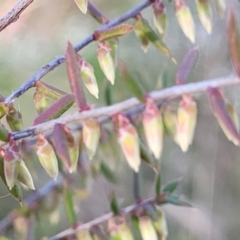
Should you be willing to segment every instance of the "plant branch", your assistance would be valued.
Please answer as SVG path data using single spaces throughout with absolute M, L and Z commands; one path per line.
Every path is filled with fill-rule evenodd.
M 55 124 L 58 123 L 66 124 L 80 121 L 85 119 L 94 118 L 99 118 L 99 121 L 102 122 L 108 121 L 110 117 L 119 112 L 123 112 L 127 110 L 135 108 L 143 105 L 138 99 L 134 98 L 129 99 L 124 101 L 110 106 L 102 107 L 82 112 L 77 112 L 73 114 L 69 115 L 44 123 L 30 127 L 28 129 L 18 132 L 13 133 L 13 138 L 16 140 L 30 136 L 52 129 Z M 187 84 L 174 86 L 169 88 L 149 93 L 149 96 L 153 98 L 155 101 L 160 100 L 166 100 L 170 99 L 186 94 L 193 94 L 199 92 L 204 92 L 210 87 L 221 87 L 232 86 L 240 84 L 240 79 L 235 76 L 227 76 L 229 77 L 207 80 L 203 81 L 194 83 L 189 83 Z
M 58 234 L 50 238 L 49 239 L 49 240 L 53 240 L 62 239 L 68 236 L 75 234 L 80 231 L 85 230 L 91 229 L 93 227 L 101 224 L 105 222 L 114 217 L 114 215 L 111 211 L 110 213 L 105 214 L 93 220 L 83 224 L 81 224 L 77 227 L 73 229 L 74 228 L 70 228 L 66 230 L 65 230 Z M 152 204 L 162 204 L 166 203 L 166 199 L 167 195 L 168 194 L 164 193 L 159 196 L 146 199 L 138 203 L 136 203 L 125 208 L 121 209 L 121 214 L 124 215 L 129 214 L 134 212 L 138 209 L 147 205 Z
M 23 94 L 29 89 L 32 87 L 34 87 L 35 83 L 52 70 L 54 69 L 65 61 L 65 55 L 63 55 L 54 60 L 53 60 L 44 66 L 33 76 L 28 80 L 21 86 L 4 100 L 4 104 L 9 104 L 15 100 L 17 98 Z M 144 9 L 151 5 L 153 1 L 154 0 L 146 0 L 141 4 L 134 8 L 130 10 L 121 16 L 101 26 L 98 30 L 104 30 L 110 28 L 128 20 L 129 19 L 134 17 L 135 16 Z M 90 43 L 94 41 L 93 34 L 91 34 L 75 46 L 75 49 L 77 52 Z
M 101 24 L 107 23 L 108 21 L 108 19 L 93 5 L 89 0 L 88 5 L 88 11 L 91 16 L 98 22 Z
M 12 23 L 16 21 L 17 21 L 21 14 L 34 0 L 19 0 L 19 2 L 13 7 L 11 11 L 6 14 L 1 20 L 0 18 L 0 32 Z
M 23 205 L 26 205 L 31 208 L 31 205 L 46 196 L 55 189 L 62 184 L 62 178 L 60 175 L 57 180 L 52 180 L 50 181 L 39 190 L 34 191 L 31 195 L 30 195 L 23 201 Z M 12 223 L 14 218 L 18 215 L 17 210 L 14 210 L 11 212 L 5 217 L 0 221 L 0 232 L 1 232 Z

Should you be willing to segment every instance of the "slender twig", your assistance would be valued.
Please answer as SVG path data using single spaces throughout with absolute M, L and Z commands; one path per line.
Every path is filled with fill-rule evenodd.
M 48 122 L 33 126 L 25 130 L 18 132 L 13 133 L 13 138 L 16 140 L 30 136 L 52 129 L 55 124 L 58 123 L 66 124 L 75 122 L 79 122 L 81 120 L 92 118 L 101 118 L 100 121 L 105 121 L 105 119 L 110 117 L 119 112 L 121 112 L 137 107 L 142 104 L 138 99 L 134 98 L 129 99 L 124 101 L 113 105 L 94 109 L 87 111 L 81 112 L 77 112 L 73 114 L 62 117 Z M 235 85 L 240 84 L 240 79 L 235 76 L 227 76 L 229 77 L 213 79 L 204 81 L 175 86 L 165 89 L 149 93 L 149 96 L 156 100 L 167 99 L 171 99 L 180 96 L 184 94 L 193 94 L 198 92 L 202 92 L 206 91 L 210 87 L 222 87 L 231 86 Z
M 107 23 L 108 21 L 108 19 L 93 5 L 89 0 L 88 5 L 88 11 L 91 16 L 93 16 L 94 19 L 101 24 Z
M 23 205 L 25 205 L 31 208 L 31 205 L 46 196 L 55 189 L 62 184 L 62 178 L 60 175 L 57 180 L 52 180 L 50 181 L 40 189 L 35 191 L 30 195 L 23 201 Z M 5 217 L 0 221 L 0 232 L 1 232 L 12 223 L 13 219 L 19 214 L 17 214 L 17 210 L 14 210 L 11 212 Z
M 65 56 L 63 55 L 61 56 L 60 56 L 56 59 L 50 62 L 44 66 L 33 76 L 28 80 L 21 86 L 4 100 L 4 104 L 9 104 L 15 100 L 17 98 L 23 94 L 29 89 L 32 87 L 34 87 L 35 83 L 39 80 L 49 72 L 64 62 L 65 62 Z M 134 17 L 135 16 L 144 9 L 151 5 L 153 1 L 154 0 L 146 0 L 141 4 L 134 8 L 130 10 L 121 16 L 101 26 L 98 30 L 104 30 L 110 28 L 128 20 L 129 19 Z M 75 46 L 75 49 L 77 52 L 90 43 L 94 41 L 94 39 L 93 34 L 91 34 Z
M 34 0 L 19 0 L 19 2 L 13 7 L 11 11 L 6 14 L 1 20 L 0 18 L 0 32 L 12 23 L 16 21 L 17 21 L 21 14 Z
M 111 211 L 110 213 L 105 214 L 93 220 L 86 223 L 82 224 L 75 228 L 70 228 L 66 230 L 65 230 L 58 234 L 50 238 L 49 239 L 49 240 L 53 240 L 62 239 L 68 236 L 75 234 L 80 231 L 85 230 L 91 229 L 93 227 L 101 224 L 107 221 L 113 217 L 114 217 L 114 215 Z M 152 204 L 162 204 L 166 203 L 166 197 L 167 197 L 166 193 L 163 193 L 162 195 L 143 200 L 142 201 L 129 206 L 125 208 L 121 209 L 121 213 L 124 215 L 130 214 L 134 212 L 138 209 L 147 205 Z

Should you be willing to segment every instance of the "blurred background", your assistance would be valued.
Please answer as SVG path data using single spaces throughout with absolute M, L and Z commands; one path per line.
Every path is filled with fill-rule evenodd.
M 195 95 L 198 105 L 199 116 L 194 140 L 192 145 L 187 153 L 183 153 L 180 149 L 169 137 L 165 136 L 161 168 L 163 185 L 175 178 L 182 178 L 181 183 L 177 191 L 186 200 L 192 204 L 194 208 L 177 207 L 168 205 L 162 207 L 167 219 L 169 234 L 168 240 L 238 240 L 240 235 L 240 150 L 227 140 L 214 117 L 206 94 L 202 93 Z M 6 97 L 34 74 L 41 67 L 56 57 L 63 54 L 69 41 L 75 45 L 95 30 L 100 25 L 89 15 L 83 15 L 77 7 L 74 1 L 56 0 L 36 1 L 23 13 L 18 21 L 12 24 L 0 33 L 0 92 Z M 180 28 L 174 13 L 173 3 L 165 0 L 168 13 L 168 26 L 164 41 L 171 51 L 177 62 L 181 62 L 187 51 L 195 46 L 199 46 L 200 56 L 189 78 L 189 82 L 196 82 L 208 79 L 227 76 L 231 74 L 232 70 L 226 37 L 226 13 L 224 18 L 220 18 L 213 5 L 213 30 L 209 36 L 199 21 L 194 1 L 186 0 L 192 11 L 196 28 L 196 43 L 192 44 L 185 36 Z M 108 197 L 111 191 L 115 191 L 121 206 L 126 206 L 133 203 L 132 184 L 132 172 L 116 145 L 114 134 L 97 155 L 93 161 L 104 160 L 115 173 L 118 180 L 117 184 L 110 184 L 103 176 L 94 177 L 93 173 L 87 180 L 87 188 L 79 194 L 81 199 L 76 202 L 76 208 L 79 222 L 86 222 L 109 211 Z M 139 42 L 135 35 L 132 33 L 120 39 L 119 48 L 119 58 L 127 65 L 129 70 L 136 80 L 140 82 L 146 92 L 171 86 L 175 84 L 176 65 L 152 46 L 146 54 L 141 50 Z M 31 227 L 35 230 L 34 239 L 42 239 L 46 236 L 51 236 L 71 226 L 66 216 L 63 198 L 60 198 L 53 211 L 47 211 L 36 215 L 35 221 Z M 94 67 L 100 91 L 100 98 L 96 100 L 86 92 L 88 103 L 103 107 L 106 103 L 106 90 L 107 82 L 98 64 L 96 57 L 96 43 L 92 43 L 79 52 Z M 109 19 L 115 18 L 141 2 L 137 0 L 126 1 L 110 0 L 93 0 L 92 3 Z M 30 126 L 37 115 L 33 101 L 34 90 L 30 90 L 16 101 L 15 105 L 22 112 L 24 128 Z M 69 92 L 69 87 L 66 72 L 66 66 L 63 64 L 45 76 L 42 80 L 57 87 Z M 154 196 L 154 172 L 148 165 L 143 163 L 141 169 L 143 198 Z M 28 162 L 37 190 L 50 180 L 36 159 L 32 158 Z M 117 70 L 116 85 L 109 87 L 113 103 L 127 99 L 132 96 L 122 83 L 120 75 Z M 19 204 L 10 196 L 0 198 L 0 221 Z M 227 96 L 239 110 L 240 100 L 240 87 L 230 87 L 223 89 Z M 3 0 L 0 3 L 0 13 L 1 17 L 13 7 L 17 1 Z M 141 13 L 152 24 L 152 8 L 148 8 Z M 11 226 L 5 234 L 12 239 L 19 239 Z M 8 193 L 4 185 L 0 181 L 0 197 Z M 240 5 L 238 1 L 225 0 L 234 4 L 236 13 L 240 11 Z M 161 76 L 165 71 L 168 81 L 163 83 Z M 26 190 L 23 195 L 28 196 L 32 191 Z M 76 179 L 81 179 L 81 175 L 75 174 Z M 134 21 L 129 19 L 130 25 Z

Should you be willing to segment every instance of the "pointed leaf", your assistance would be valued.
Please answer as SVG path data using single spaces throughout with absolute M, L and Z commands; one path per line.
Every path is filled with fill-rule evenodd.
M 191 49 L 185 56 L 178 69 L 176 77 L 176 83 L 180 85 L 180 84 L 184 84 L 188 78 L 199 56 L 199 48 L 197 47 L 192 49 Z
M 116 37 L 115 39 L 111 39 L 107 41 L 107 43 L 110 49 L 111 49 L 110 51 L 112 58 L 114 62 L 115 68 L 118 66 L 119 51 L 118 49 L 119 41 Z
M 78 106 L 80 111 L 88 110 L 89 108 L 86 102 L 86 101 L 83 89 L 83 83 L 81 78 L 80 77 L 80 72 L 77 61 L 78 59 L 77 53 L 76 52 L 72 45 L 68 41 L 68 44 L 66 54 L 66 64 L 67 68 L 68 78 L 70 84 L 71 90 L 74 96 L 76 102 Z
M 240 77 L 240 37 L 239 30 L 237 24 L 237 20 L 232 5 L 230 5 L 229 10 L 229 14 L 227 22 L 227 33 L 229 49 L 232 62 L 232 63 L 237 75 Z
M 195 0 L 197 1 L 196 5 L 199 17 L 201 22 L 203 26 L 209 34 L 211 33 L 212 29 L 212 12 L 211 5 L 209 0 Z
M 67 94 L 67 92 L 65 92 L 55 87 L 41 81 L 37 81 L 35 84 L 36 88 L 36 91 L 45 95 L 45 96 L 50 98 L 56 100 L 60 99 L 61 97 Z
M 3 182 L 12 196 L 13 196 L 20 202 L 22 202 L 22 198 L 23 200 L 21 189 L 19 185 L 17 184 L 14 185 L 11 190 L 9 189 L 5 176 L 4 169 L 4 165 L 3 156 L 5 151 L 2 149 L 1 148 L 0 163 L 0 177 L 1 177 Z
M 6 119 L 11 130 L 14 131 L 20 131 L 22 128 L 22 116 L 20 112 L 18 111 L 12 106 L 13 107 L 10 107 L 8 112 L 6 116 Z
M 17 177 L 19 173 L 21 157 L 19 148 L 14 140 L 11 140 L 8 148 L 5 152 L 4 157 L 3 155 L 4 167 L 4 173 L 7 184 L 9 189 L 11 190 L 14 186 L 16 183 Z
M 103 72 L 107 79 L 107 81 L 108 79 L 113 86 L 115 79 L 115 58 L 114 60 L 111 52 L 112 50 L 110 47 L 107 42 L 99 42 L 98 45 L 97 52 L 97 56 L 99 64 Z
M 33 125 L 35 125 L 40 124 L 59 117 L 65 112 L 73 105 L 74 101 L 74 97 L 72 94 L 68 94 L 66 95 L 65 95 L 55 102 L 48 108 L 44 111 L 34 120 Z
M 181 180 L 181 179 L 182 178 L 178 179 L 172 181 L 163 187 L 163 188 L 162 192 L 170 194 L 171 193 L 174 191 L 175 191 L 179 184 Z
M 161 192 L 161 173 L 159 172 L 156 176 L 156 187 L 155 188 L 156 196 L 160 196 Z
M 148 97 L 147 99 L 146 97 L 146 106 L 143 112 L 143 120 L 142 120 L 144 131 L 145 136 L 149 148 L 155 157 L 156 159 L 160 159 L 163 147 L 163 136 L 164 132 L 163 127 L 163 122 L 161 114 L 159 110 L 156 105 L 152 99 Z
M 146 101 L 145 100 L 144 92 L 143 91 L 139 83 L 133 79 L 133 78 L 129 73 L 125 64 L 123 63 L 120 64 L 120 68 L 122 75 L 123 79 L 124 79 L 126 84 L 128 88 L 132 93 L 133 94 L 142 102 Z
M 156 29 L 162 37 L 165 35 L 167 23 L 167 18 L 166 9 L 162 1 L 163 0 L 155 0 L 154 4 L 153 5 L 153 15 L 154 25 Z
M 35 189 L 32 177 L 27 167 L 23 161 L 21 161 L 19 169 L 19 173 L 17 177 L 18 181 L 19 181 L 30 189 L 35 190 Z
M 192 205 L 180 199 L 179 196 L 170 195 L 166 196 L 165 201 L 165 203 L 166 203 L 178 206 L 188 207 L 192 207 Z
M 83 122 L 83 127 L 82 132 L 83 140 L 84 146 L 85 144 L 87 154 L 90 160 L 93 158 L 96 152 L 97 148 L 99 144 L 100 134 L 100 128 L 99 123 L 97 120 L 93 119 L 88 119 Z
M 214 0 L 217 11 L 220 16 L 221 17 L 223 18 L 227 7 L 226 4 L 226 0 Z
M 209 96 L 212 107 L 213 112 L 219 123 L 223 131 L 228 139 L 238 146 L 240 145 L 240 136 L 232 119 L 229 115 L 224 101 L 222 93 L 216 88 L 209 88 L 208 91 Z
M 157 212 L 158 217 L 156 221 L 153 221 L 153 225 L 155 229 L 160 240 L 166 240 L 168 235 L 168 233 L 167 222 L 164 214 L 162 210 L 158 209 Z
M 67 186 L 68 187 L 65 187 L 64 191 L 64 195 L 66 210 L 69 221 L 72 227 L 76 226 L 77 221 L 77 217 L 74 209 L 74 204 L 73 197 L 74 197 L 72 189 Z
M 184 95 L 178 109 L 177 124 L 177 132 L 175 138 L 176 143 L 179 145 L 183 152 L 186 152 L 192 143 L 195 131 L 197 120 L 197 107 L 196 103 L 193 98 L 189 95 Z
M 124 115 L 119 113 L 114 116 L 113 117 L 113 122 L 115 123 L 117 130 L 118 141 L 120 145 L 124 155 L 125 156 L 128 163 L 132 169 L 136 172 L 138 173 L 141 162 L 140 155 L 139 140 L 137 132 L 133 125 L 130 122 Z
M 100 165 L 100 169 L 104 177 L 108 180 L 113 183 L 116 183 L 117 180 L 115 174 L 108 166 L 108 165 L 103 162 L 101 162 Z
M 88 5 L 88 0 L 75 0 L 75 2 L 81 11 L 82 13 L 86 14 L 87 13 Z
M 52 136 L 53 145 L 56 153 L 65 165 L 69 171 L 70 172 L 72 172 L 76 170 L 79 153 L 79 142 L 76 142 L 76 140 L 68 127 L 62 124 L 55 124 L 53 129 Z
M 4 125 L 0 123 L 0 141 L 7 142 L 11 141 L 10 140 L 10 137 L 11 135 L 7 129 L 6 129 Z
M 131 25 L 127 24 L 121 24 L 116 26 L 102 30 L 98 30 L 94 32 L 93 36 L 96 41 L 103 41 L 111 39 L 120 37 L 125 35 L 131 32 L 133 28 Z
M 42 93 L 39 91 L 35 91 L 33 98 L 34 98 L 34 102 L 36 109 L 38 113 L 39 114 L 40 114 L 44 111 L 50 106 L 50 102 L 48 98 Z
M 174 62 L 176 62 L 176 61 L 173 57 L 170 51 L 163 41 L 160 38 L 150 26 L 147 20 L 146 19 L 142 19 L 144 27 L 144 33 L 145 35 L 152 44 L 161 52 L 167 56 Z M 142 18 L 142 16 L 140 15 L 138 15 L 137 18 Z
M 139 172 L 134 172 L 133 175 L 133 190 L 134 198 L 136 202 L 141 201 L 141 177 Z
M 86 88 L 88 89 L 91 94 L 97 98 L 98 98 L 99 91 L 97 82 L 94 74 L 94 70 L 92 66 L 81 57 L 78 54 L 78 65 L 79 63 L 81 77 Z
M 115 193 L 113 192 L 112 192 L 109 198 L 110 203 L 110 207 L 112 211 L 114 214 L 115 215 L 119 215 L 120 211 L 116 197 Z
M 153 226 L 152 222 L 150 218 L 146 216 L 147 217 L 140 217 L 139 220 L 139 226 L 141 234 L 143 240 L 150 240 L 148 239 L 154 240 L 158 240 L 157 234 Z
M 175 0 L 175 10 L 177 19 L 182 30 L 186 36 L 186 37 L 190 39 L 193 44 L 195 41 L 195 27 L 192 15 L 190 9 L 186 4 L 184 0 Z
M 54 150 L 44 135 L 45 134 L 40 133 L 39 135 L 38 133 L 38 139 L 36 145 L 36 153 L 38 157 L 41 164 L 50 177 L 54 179 L 57 179 L 58 173 L 58 163 Z
M 143 20 L 144 19 L 140 16 L 136 17 L 135 20 L 134 31 L 139 40 L 140 41 L 142 50 L 146 53 L 148 49 L 149 45 L 149 40 L 145 33 L 145 28 Z

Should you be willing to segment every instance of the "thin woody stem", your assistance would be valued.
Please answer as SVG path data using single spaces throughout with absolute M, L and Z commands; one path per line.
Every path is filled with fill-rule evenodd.
M 23 201 L 23 205 L 25 205 L 31 208 L 31 206 L 34 202 L 35 203 L 41 199 L 46 196 L 55 189 L 61 185 L 62 181 L 62 177 L 60 175 L 57 180 L 52 180 L 50 181 L 40 189 L 36 191 L 35 191 L 30 195 Z M 13 219 L 18 215 L 17 212 L 17 210 L 14 210 L 11 212 L 5 217 L 0 221 L 0 232 L 4 232 L 2 231 L 11 224 L 12 224 Z
M 15 99 L 19 97 L 23 94 L 29 89 L 33 87 L 34 87 L 35 83 L 52 70 L 54 69 L 61 64 L 65 62 L 65 56 L 63 55 L 56 58 L 58 59 L 53 60 L 44 66 L 33 76 L 15 91 L 6 98 L 5 99 L 3 103 L 8 104 L 12 103 Z M 128 20 L 129 19 L 134 17 L 135 16 L 144 9 L 151 5 L 153 1 L 151 0 L 147 0 L 140 4 L 136 7 L 130 10 L 121 16 L 101 26 L 98 30 L 104 30 L 110 28 Z M 93 34 L 91 34 L 75 46 L 75 50 L 78 52 L 79 51 L 90 43 L 94 41 L 94 39 Z
M 114 114 L 136 108 L 142 105 L 137 98 L 131 98 L 124 101 L 110 106 L 102 107 L 82 112 L 78 112 L 44 123 L 30 127 L 28 129 L 18 132 L 13 133 L 12 137 L 16 140 L 35 135 L 40 132 L 44 132 L 53 128 L 56 123 L 68 124 L 91 118 L 97 118 L 100 122 L 104 122 L 109 120 Z M 208 88 L 213 87 L 221 87 L 232 86 L 240 84 L 240 79 L 235 76 L 230 76 L 223 78 L 219 78 L 181 85 L 174 86 L 169 88 L 149 93 L 148 95 L 156 101 L 159 100 L 166 100 L 170 99 L 186 94 L 192 94 L 200 92 L 205 92 Z
M 93 227 L 101 224 L 105 222 L 106 222 L 113 217 L 114 217 L 114 215 L 111 211 L 110 213 L 105 214 L 93 220 L 86 223 L 82 224 L 75 228 L 74 229 L 72 228 L 67 229 L 60 233 L 50 238 L 49 239 L 49 240 L 53 240 L 62 239 L 66 237 L 70 236 L 77 233 L 78 232 L 83 230 L 87 230 Z M 134 204 L 122 209 L 121 210 L 120 212 L 124 215 L 130 214 L 140 208 L 150 204 L 164 204 L 167 196 L 166 193 L 163 193 L 162 195 L 155 197 L 150 198 Z
M 34 0 L 20 0 L 12 9 L 12 10 L 5 15 L 5 16 L 0 19 L 0 33 L 3 30 L 12 23 L 17 21 L 19 18 L 21 14 Z

